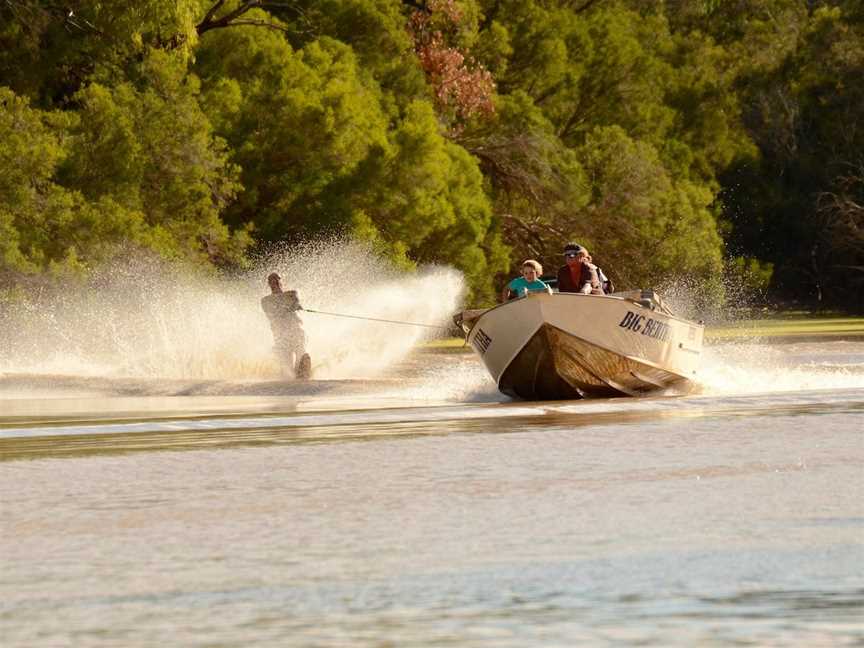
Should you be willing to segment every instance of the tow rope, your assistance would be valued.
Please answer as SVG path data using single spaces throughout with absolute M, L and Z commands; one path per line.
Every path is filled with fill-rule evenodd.
M 331 316 L 379 322 L 401 325 L 405 325 L 448 330 L 449 326 L 434 325 L 430 324 L 396 320 L 369 317 L 352 315 L 340 313 L 329 312 L 305 308 L 301 310 L 306 312 Z

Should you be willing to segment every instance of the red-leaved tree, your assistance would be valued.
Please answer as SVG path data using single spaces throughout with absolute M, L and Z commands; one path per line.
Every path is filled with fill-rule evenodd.
M 459 134 L 464 127 L 465 121 L 477 115 L 491 115 L 494 111 L 493 97 L 495 90 L 495 83 L 490 72 L 472 58 L 467 56 L 456 46 L 452 44 L 463 20 L 462 11 L 455 0 L 428 0 L 424 9 L 413 10 L 409 23 L 409 30 L 413 39 L 415 50 L 428 81 L 433 89 L 437 112 L 447 122 L 453 134 Z

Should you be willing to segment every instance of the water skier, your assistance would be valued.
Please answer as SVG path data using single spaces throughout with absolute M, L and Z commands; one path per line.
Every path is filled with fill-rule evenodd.
M 283 375 L 287 373 L 304 380 L 311 378 L 311 359 L 305 349 L 306 339 L 301 320 L 297 312 L 302 309 L 296 290 L 283 291 L 280 277 L 275 271 L 266 278 L 272 293 L 261 299 L 261 306 L 269 320 L 274 339 L 274 350 L 281 363 Z

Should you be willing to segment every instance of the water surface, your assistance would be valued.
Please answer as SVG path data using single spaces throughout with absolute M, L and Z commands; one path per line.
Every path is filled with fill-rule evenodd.
M 533 403 L 513 402 L 499 395 L 470 355 L 419 354 L 377 377 L 292 384 L 271 380 L 167 380 L 8 373 L 0 377 L 0 517 L 0 637 L 4 646 L 115 645 L 477 646 L 672 645 L 862 645 L 864 634 L 864 343 L 834 342 L 822 344 L 738 345 L 710 350 L 701 392 L 687 397 Z

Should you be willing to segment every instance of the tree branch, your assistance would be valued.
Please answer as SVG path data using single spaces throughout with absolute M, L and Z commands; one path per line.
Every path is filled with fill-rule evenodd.
M 222 6 L 226 0 L 218 0 L 208 11 L 205 15 L 200 24 L 209 23 L 213 18 L 218 11 Z
M 202 21 L 196 25 L 196 30 L 199 35 L 214 29 L 227 27 L 237 23 L 232 22 L 252 9 L 261 6 L 262 2 L 259 0 L 249 0 L 238 5 L 238 7 L 216 20 L 215 15 L 220 7 L 224 4 L 224 0 L 217 0 L 216 4 L 209 10 Z
M 232 11 L 216 19 L 217 12 L 224 4 L 226 0 L 218 0 L 208 11 L 203 18 L 196 26 L 196 30 L 199 35 L 211 30 L 236 26 L 261 26 L 288 34 L 294 34 L 298 32 L 272 22 L 258 19 L 240 18 L 253 9 L 285 9 L 293 11 L 308 28 L 307 33 L 314 31 L 309 20 L 304 11 L 294 4 L 286 2 L 270 2 L 266 0 L 248 0 L 242 3 Z
M 221 25 L 213 28 L 248 25 L 265 27 L 285 33 L 292 34 L 297 33 L 292 30 L 275 23 L 270 23 L 262 20 L 248 19 L 244 19 L 240 20 L 236 20 L 226 25 Z
M 103 32 L 90 21 L 83 17 L 76 15 L 73 9 L 64 4 L 49 2 L 36 2 L 24 0 L 15 1 L 11 0 L 4 0 L 4 3 L 15 19 L 28 29 L 33 29 L 32 21 L 36 20 L 40 17 L 49 21 L 54 20 L 62 22 L 67 31 L 71 32 L 73 28 L 82 32 L 88 32 L 104 36 Z

